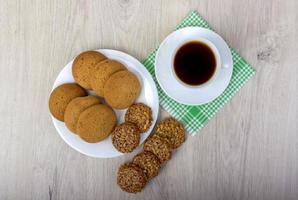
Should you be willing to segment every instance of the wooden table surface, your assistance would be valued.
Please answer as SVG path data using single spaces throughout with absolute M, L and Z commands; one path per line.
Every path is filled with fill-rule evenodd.
M 0 0 L 0 144 L 0 199 L 53 199 L 175 199 L 179 200 L 190 199 L 298 199 L 298 35 L 298 0 L 183 0 L 146 1 L 142 0 L 84 0 L 43 0 Z M 58 135 L 52 123 L 48 110 L 48 99 L 53 82 L 61 69 L 76 55 L 84 50 L 101 48 L 112 48 L 127 52 L 141 61 L 164 39 L 191 10 L 197 10 L 223 38 L 253 65 L 257 73 L 216 115 L 195 137 L 189 136 L 183 146 L 175 152 L 171 161 L 162 168 L 160 175 L 149 183 L 143 192 L 135 195 L 122 192 L 116 184 L 116 171 L 121 164 L 131 159 L 137 152 L 113 159 L 96 159 L 85 156 L 70 148 Z M 162 117 L 168 114 L 162 110 Z

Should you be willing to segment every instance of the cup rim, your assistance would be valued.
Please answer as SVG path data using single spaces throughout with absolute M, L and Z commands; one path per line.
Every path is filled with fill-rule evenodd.
M 209 84 L 214 81 L 218 74 L 220 70 L 221 66 L 221 60 L 219 52 L 215 45 L 209 40 L 208 40 L 204 38 L 200 37 L 196 39 L 188 39 L 182 42 L 178 45 L 175 48 L 172 55 L 171 71 L 176 80 L 181 84 L 189 88 L 201 88 Z M 209 47 L 213 53 L 215 57 L 216 63 L 216 67 L 214 72 L 211 78 L 207 81 L 206 82 L 199 85 L 191 85 L 184 82 L 178 77 L 175 71 L 174 66 L 174 60 L 178 50 L 183 46 L 186 44 L 190 43 L 191 42 L 198 42 L 203 43 Z

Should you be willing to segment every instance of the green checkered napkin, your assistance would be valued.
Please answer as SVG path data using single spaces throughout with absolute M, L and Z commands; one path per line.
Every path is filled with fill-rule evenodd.
M 225 105 L 238 90 L 255 74 L 255 70 L 234 50 L 231 48 L 234 66 L 233 71 L 232 77 L 228 87 L 226 89 L 220 96 L 213 101 L 209 103 L 203 105 L 195 106 L 190 106 L 181 104 L 172 99 L 166 95 L 159 85 L 157 81 L 155 76 L 154 65 L 154 61 L 156 54 L 157 48 L 147 57 L 143 63 L 148 70 L 151 74 L 157 86 L 160 104 L 168 113 L 183 123 L 186 129 L 189 134 L 194 135 L 208 122 L 223 105 Z M 196 26 L 211 29 L 207 22 L 195 11 L 193 11 L 175 28 L 178 29 L 190 26 Z

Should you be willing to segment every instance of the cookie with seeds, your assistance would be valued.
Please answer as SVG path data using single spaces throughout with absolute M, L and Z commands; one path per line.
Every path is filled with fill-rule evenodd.
M 152 113 L 151 108 L 146 105 L 142 103 L 138 103 L 131 105 L 126 112 L 125 117 L 125 121 L 133 123 L 137 125 L 141 133 L 143 133 L 147 131 L 150 127 L 152 123 Z
M 159 123 L 158 124 L 155 131 L 155 134 L 168 139 L 172 148 L 178 148 L 185 140 L 185 131 L 183 125 L 175 119 L 171 117 L 166 119 L 165 119 Z
M 147 151 L 151 152 L 156 155 L 159 159 L 161 163 L 163 163 L 171 159 L 171 152 L 172 150 L 169 143 L 164 139 L 161 137 L 157 135 L 153 135 L 153 136 L 146 140 L 145 144 L 144 145 L 144 150 Z
M 126 70 L 126 67 L 121 63 L 115 60 L 107 59 L 96 64 L 94 68 L 91 71 L 90 81 L 91 85 L 92 88 L 98 96 L 103 96 L 104 90 L 104 85 L 111 75 L 117 72 L 122 70 Z
M 110 135 L 110 134 L 113 130 L 116 124 L 117 120 L 115 112 L 109 107 L 105 105 L 101 104 L 97 104 L 88 108 L 81 113 L 78 120 L 76 129 L 78 134 L 81 138 L 87 142 L 91 143 L 95 143 L 103 140 Z
M 131 193 L 136 193 L 142 191 L 142 190 L 145 186 L 147 182 L 147 179 L 145 174 L 142 169 L 138 166 L 132 163 L 128 163 L 130 164 L 125 164 L 121 166 L 120 167 L 117 174 L 117 183 L 122 190 Z
M 91 72 L 94 68 L 96 64 L 106 59 L 107 59 L 104 55 L 96 51 L 87 51 L 78 55 L 74 60 L 72 66 L 72 74 L 76 82 L 81 86 L 86 89 L 91 89 L 90 78 Z
M 57 119 L 61 121 L 64 121 L 64 116 L 67 105 L 69 104 L 71 100 L 77 97 L 80 97 L 88 95 L 87 94 L 85 90 L 77 84 L 73 83 L 67 83 L 59 86 L 54 89 L 51 94 L 49 100 L 49 109 L 52 115 Z
M 139 95 L 141 91 L 141 85 L 136 75 L 131 72 L 126 70 L 122 70 L 111 75 L 109 79 L 107 81 L 104 86 L 104 97 L 107 103 L 112 107 L 116 109 L 123 109 L 127 108 L 133 104 Z
M 139 145 L 140 139 L 140 132 L 136 125 L 132 123 L 128 122 L 124 122 L 116 127 L 112 133 L 112 143 L 115 148 L 119 151 L 123 153 L 127 153 L 131 152 Z
M 74 133 L 76 133 L 76 128 L 79 117 L 82 112 L 89 107 L 94 106 L 92 105 L 99 104 L 100 102 L 100 100 L 94 96 L 87 96 L 85 97 L 78 97 L 74 99 L 67 105 L 64 116 L 64 122 L 68 129 Z
M 158 157 L 151 152 L 147 151 L 145 151 L 137 155 L 133 158 L 133 163 L 137 165 L 141 168 L 142 168 L 144 172 L 147 176 L 148 180 L 158 175 L 161 165 L 160 161 L 159 161 Z

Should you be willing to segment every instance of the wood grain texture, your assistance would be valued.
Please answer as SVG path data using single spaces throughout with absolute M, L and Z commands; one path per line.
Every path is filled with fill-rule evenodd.
M 76 0 L 50 0 L 0 0 L 0 89 L 1 93 L 0 104 L 0 199 L 52 199 L 180 199 L 229 199 L 298 199 L 298 44 L 298 0 L 200 0 L 174 0 L 152 1 L 138 0 Z M 134 195 L 124 193 L 116 186 L 116 172 L 119 165 L 131 159 L 136 153 L 112 159 L 95 159 L 84 156 L 69 147 L 59 136 L 52 125 L 47 106 L 48 98 L 55 78 L 64 65 L 81 51 L 99 48 L 115 48 L 126 52 L 141 60 L 164 39 L 191 10 L 197 10 L 211 25 L 220 34 L 255 67 L 257 73 L 224 108 L 220 110 L 217 114 L 199 134 L 193 137 L 189 136 L 185 144 L 174 154 L 173 158 L 162 170 L 159 176 L 149 183 L 142 193 Z M 162 117 L 168 115 L 162 110 Z

